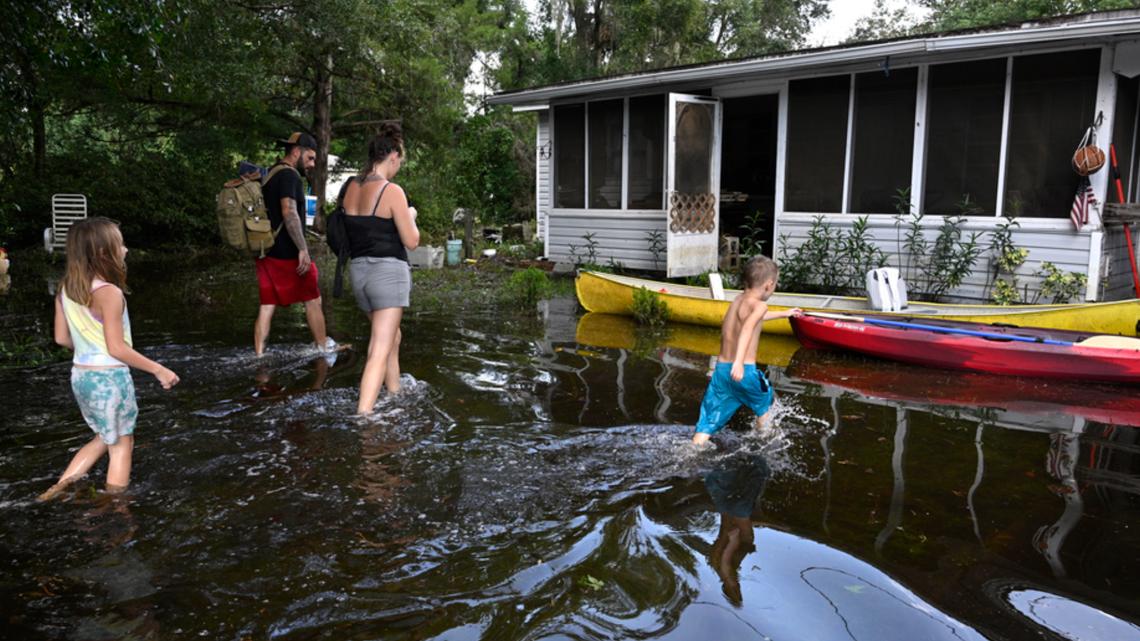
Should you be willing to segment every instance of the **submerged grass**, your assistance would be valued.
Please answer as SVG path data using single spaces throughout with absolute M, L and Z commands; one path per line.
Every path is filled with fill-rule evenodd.
M 521 270 L 495 262 L 484 261 L 473 265 L 469 264 L 441 269 L 413 271 L 412 309 L 429 311 L 464 310 L 501 310 L 514 312 L 532 310 L 537 300 L 573 294 L 573 279 L 569 277 L 551 277 L 536 269 Z M 532 272 L 540 272 L 540 278 Z M 546 284 L 539 283 L 544 278 Z

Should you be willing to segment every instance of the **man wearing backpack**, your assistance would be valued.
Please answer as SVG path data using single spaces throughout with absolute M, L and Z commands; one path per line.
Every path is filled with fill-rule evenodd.
M 307 322 L 316 346 L 322 351 L 332 351 L 336 342 L 327 336 L 318 283 L 318 269 L 312 262 L 304 234 L 302 214 L 305 210 L 305 197 L 301 175 L 315 166 L 316 142 L 308 133 L 296 132 L 286 139 L 277 141 L 284 149 L 284 155 L 269 171 L 261 185 L 266 208 L 275 238 L 272 246 L 263 257 L 255 259 L 259 285 L 260 306 L 254 329 L 254 345 L 257 356 L 263 354 L 276 306 L 288 306 L 299 302 L 304 304 Z

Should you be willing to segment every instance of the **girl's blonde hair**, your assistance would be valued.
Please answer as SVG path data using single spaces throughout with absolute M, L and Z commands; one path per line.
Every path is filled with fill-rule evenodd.
M 70 299 L 84 306 L 90 306 L 92 295 L 91 285 L 93 279 L 99 278 L 126 290 L 126 268 L 122 250 L 124 243 L 118 224 L 106 217 L 93 217 L 77 221 L 69 230 L 66 243 L 66 270 L 61 282 L 62 289 Z

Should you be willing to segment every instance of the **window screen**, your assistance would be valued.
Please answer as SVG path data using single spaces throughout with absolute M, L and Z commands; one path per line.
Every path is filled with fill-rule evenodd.
M 789 83 L 788 132 L 785 189 L 785 210 L 803 212 L 841 212 L 850 84 L 849 75 L 813 79 L 794 80 Z
M 894 198 L 898 190 L 910 187 L 912 175 L 917 69 L 911 68 L 890 71 L 889 75 L 880 71 L 857 74 L 855 88 L 854 141 L 853 148 L 850 211 L 854 213 L 894 213 L 895 207 Z
M 558 106 L 554 107 L 554 137 L 555 207 L 566 208 L 583 208 L 585 204 L 585 167 L 584 104 Z
M 664 182 L 665 96 L 660 95 L 631 98 L 629 102 L 629 134 L 628 209 L 660 209 L 664 207 L 663 198 Z
M 589 208 L 616 209 L 621 208 L 622 179 L 623 100 L 598 101 L 587 104 L 589 148 Z
M 1076 145 L 1093 119 L 1098 80 L 1100 50 L 1088 50 L 1018 57 L 1014 59 L 1011 92 L 1011 105 L 1005 200 L 1006 212 L 1036 217 L 1068 217 L 1079 178 L 1072 168 L 1071 159 Z
M 959 205 L 967 196 L 971 204 L 985 214 L 994 215 L 996 210 L 1006 70 L 1006 58 L 931 66 L 928 84 L 928 106 L 926 156 L 927 160 L 924 187 L 924 212 L 941 215 L 959 213 Z
M 714 118 L 714 107 L 708 103 L 678 102 L 676 109 L 674 161 L 674 186 L 677 192 L 692 194 L 703 194 L 711 192 L 712 153 L 715 123 Z

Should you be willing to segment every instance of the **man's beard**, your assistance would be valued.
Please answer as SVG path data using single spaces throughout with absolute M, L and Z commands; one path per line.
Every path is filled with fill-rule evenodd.
M 294 167 L 302 176 L 307 177 L 310 170 L 304 167 L 304 156 L 298 158 L 294 164 Z

